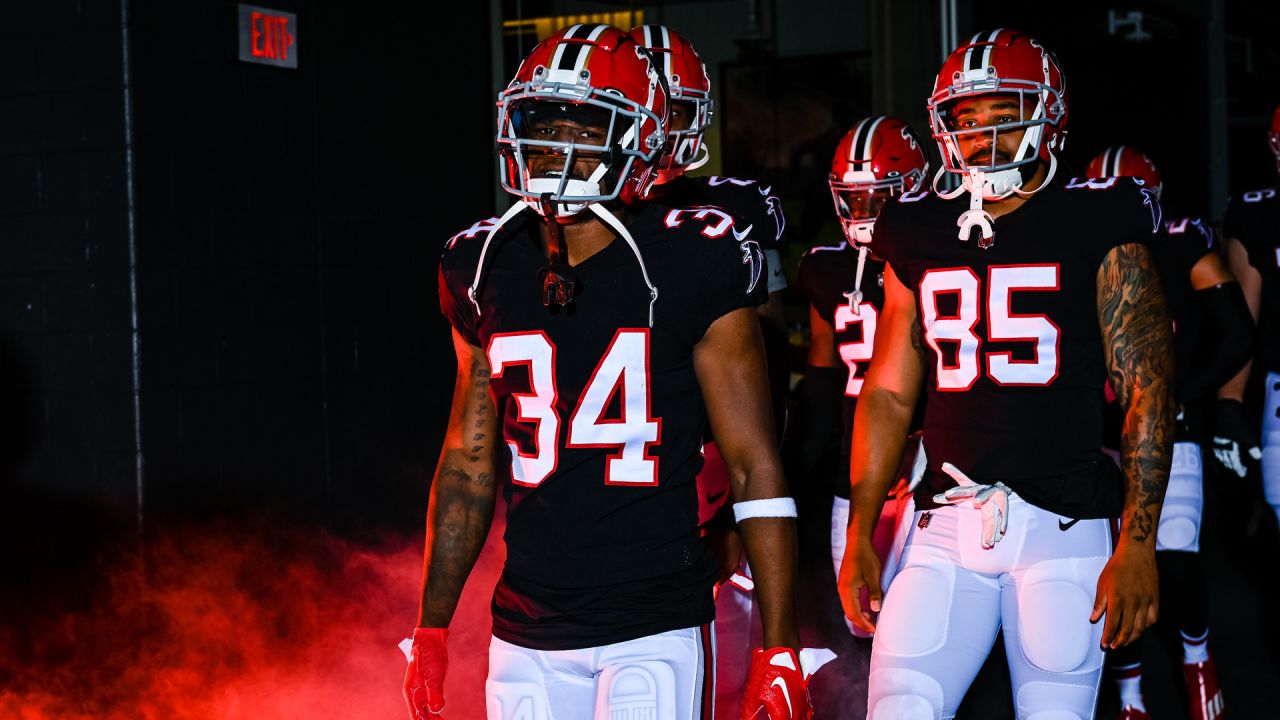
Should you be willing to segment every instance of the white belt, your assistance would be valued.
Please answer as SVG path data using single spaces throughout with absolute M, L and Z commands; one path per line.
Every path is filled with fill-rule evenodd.
M 949 462 L 944 462 L 940 469 L 957 482 L 958 486 L 933 496 L 934 502 L 945 505 L 957 505 L 964 502 L 970 502 L 981 511 L 983 523 L 981 541 L 983 549 L 991 549 L 1004 537 L 1008 524 L 1008 496 L 1012 491 L 1001 482 L 987 485 L 977 483 Z

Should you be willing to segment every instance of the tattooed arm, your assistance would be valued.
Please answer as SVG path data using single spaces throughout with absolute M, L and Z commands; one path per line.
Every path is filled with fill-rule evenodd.
M 446 628 L 452 618 L 465 582 L 484 544 L 493 515 L 496 499 L 494 451 L 498 443 L 496 410 L 489 387 L 490 366 L 482 350 L 470 344 L 455 331 L 453 335 L 458 367 L 450 419 L 432 487 L 428 509 L 422 604 L 418 623 L 420 627 Z
M 1157 271 L 1145 246 L 1128 244 L 1110 250 L 1097 273 L 1097 308 L 1110 384 L 1124 413 L 1120 446 L 1121 466 L 1126 484 L 1121 533 L 1116 549 L 1099 579 L 1092 620 L 1096 622 L 1105 613 L 1107 618 L 1102 639 L 1103 646 L 1115 648 L 1137 639 L 1158 617 L 1158 590 L 1154 556 L 1156 535 L 1170 467 L 1176 415 L 1173 397 L 1173 362 L 1172 325 Z

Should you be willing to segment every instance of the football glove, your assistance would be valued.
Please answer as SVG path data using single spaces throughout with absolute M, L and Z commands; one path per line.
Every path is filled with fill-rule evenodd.
M 1256 461 L 1261 459 L 1262 455 L 1257 436 L 1244 415 L 1242 405 L 1239 401 L 1230 399 L 1218 399 L 1215 405 L 1215 417 L 1213 437 L 1213 451 L 1216 460 L 1224 470 L 1236 474 L 1240 479 L 1247 475 L 1246 457 Z
M 409 660 L 403 688 L 403 695 L 407 704 L 411 720 L 439 720 L 443 718 L 444 702 L 444 680 L 447 669 L 447 628 L 419 628 L 414 630 L 411 648 L 408 652 Z

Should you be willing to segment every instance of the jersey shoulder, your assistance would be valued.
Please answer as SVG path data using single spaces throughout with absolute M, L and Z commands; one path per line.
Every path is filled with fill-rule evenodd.
M 1156 193 L 1143 185 L 1138 178 L 1121 176 L 1094 179 L 1077 177 L 1067 180 L 1062 186 L 1062 196 L 1068 207 L 1064 209 L 1068 218 L 1107 228 L 1108 232 L 1094 234 L 1106 238 L 1112 246 L 1128 243 L 1150 243 L 1153 236 L 1164 230 L 1164 220 L 1162 208 Z
M 836 245 L 810 247 L 800 258 L 797 271 L 797 282 L 801 294 L 811 302 L 826 286 L 847 275 L 851 276 L 847 267 L 852 263 L 856 265 L 856 252 L 846 242 Z
M 1277 193 L 1277 189 L 1273 187 L 1245 192 L 1230 198 L 1223 221 L 1223 230 L 1225 235 L 1239 240 L 1247 244 L 1257 239 L 1273 237 L 1280 215 L 1280 197 Z
M 729 208 L 751 222 L 753 226 L 752 236 L 767 249 L 778 249 L 783 242 L 786 221 L 781 200 L 775 193 L 772 185 L 761 180 L 721 176 L 709 176 L 693 179 L 704 186 L 706 196 L 711 204 Z

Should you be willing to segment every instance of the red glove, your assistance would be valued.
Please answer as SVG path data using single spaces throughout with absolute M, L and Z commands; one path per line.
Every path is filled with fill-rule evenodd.
M 776 647 L 754 651 L 741 713 L 741 720 L 811 720 L 812 714 L 806 680 L 796 652 L 788 648 Z
M 411 652 L 403 688 L 403 694 L 407 704 L 411 720 L 438 720 L 443 717 L 444 702 L 444 681 L 448 663 L 446 646 L 447 628 L 415 628 Z

